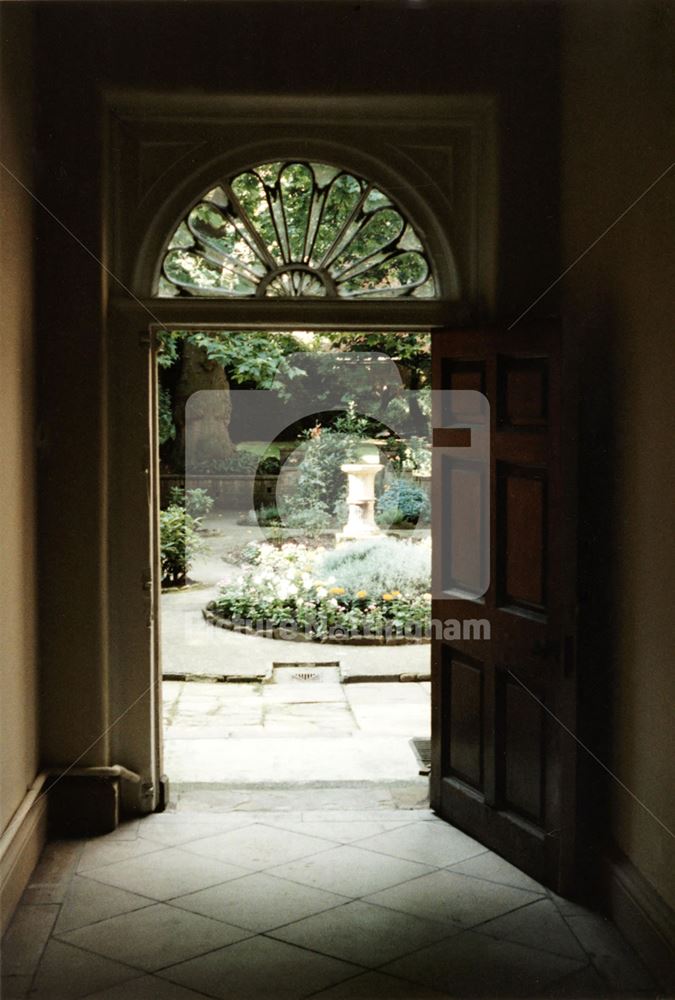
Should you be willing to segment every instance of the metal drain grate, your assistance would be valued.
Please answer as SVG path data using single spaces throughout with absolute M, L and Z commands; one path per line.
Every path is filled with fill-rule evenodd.
M 339 684 L 341 680 L 338 661 L 328 662 L 306 662 L 274 663 L 271 680 L 276 684 L 292 683 L 333 684 Z
M 426 738 L 413 738 L 409 741 L 419 765 L 419 775 L 426 776 L 430 774 L 431 766 L 431 740 Z

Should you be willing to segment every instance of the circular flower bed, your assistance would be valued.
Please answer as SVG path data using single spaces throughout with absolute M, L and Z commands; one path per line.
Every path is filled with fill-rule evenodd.
M 385 537 L 344 544 L 335 549 L 309 548 L 300 544 L 288 543 L 279 548 L 266 544 L 258 546 L 253 556 L 253 563 L 236 581 L 221 585 L 220 595 L 204 609 L 206 619 L 224 627 L 273 638 L 343 643 L 375 644 L 428 641 L 431 609 L 430 578 L 430 546 L 428 542 L 402 541 Z

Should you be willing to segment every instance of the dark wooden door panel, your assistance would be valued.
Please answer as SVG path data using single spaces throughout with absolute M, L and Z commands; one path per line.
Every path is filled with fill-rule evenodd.
M 447 708 L 448 712 L 448 738 L 446 764 L 448 772 L 466 782 L 475 789 L 481 791 L 483 786 L 483 727 L 484 721 L 483 698 L 483 664 L 472 660 L 453 650 L 451 646 L 445 645 L 446 659 L 445 670 L 448 676 Z
M 485 401 L 473 397 L 445 398 L 435 417 L 434 444 L 452 444 L 465 429 L 490 431 L 490 472 L 459 452 L 434 454 L 434 617 L 440 621 L 482 619 L 489 624 L 490 640 L 466 634 L 436 636 L 432 653 L 432 805 L 443 816 L 537 878 L 560 890 L 570 886 L 573 852 L 575 755 L 559 721 L 574 731 L 576 706 L 573 660 L 575 607 L 572 503 L 572 460 L 563 447 L 562 356 L 558 331 L 550 325 L 508 332 L 442 332 L 433 336 L 433 384 L 435 389 L 472 389 L 484 393 Z M 481 516 L 489 521 L 489 550 L 481 551 Z
M 547 485 L 545 471 L 535 467 L 513 466 L 498 461 L 496 469 L 497 535 L 499 577 L 497 581 L 499 606 L 525 609 L 545 614 L 546 608 L 547 522 Z

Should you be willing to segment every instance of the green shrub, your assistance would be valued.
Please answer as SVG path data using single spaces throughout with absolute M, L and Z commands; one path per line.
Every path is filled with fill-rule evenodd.
M 190 489 L 186 491 L 180 487 L 172 487 L 170 492 L 171 502 L 174 505 L 183 506 L 191 517 L 199 519 L 207 515 L 212 509 L 214 505 L 214 500 L 205 489 L 197 488 Z
M 238 556 L 235 560 L 242 564 L 255 565 L 260 561 L 261 555 L 261 546 L 259 542 L 251 541 L 245 544 L 242 549 L 238 552 Z
M 286 515 L 285 521 L 286 527 L 301 529 L 310 537 L 315 537 L 328 529 L 330 525 L 330 517 L 328 509 L 323 501 L 317 500 L 309 505 L 302 503 L 293 507 Z
M 301 448 L 302 459 L 300 464 L 297 484 L 292 501 L 306 507 L 319 504 L 330 510 L 345 497 L 347 488 L 346 476 L 341 469 L 342 465 L 353 460 L 358 456 L 360 439 L 356 436 L 317 426 L 306 435 L 306 439 Z
M 415 525 L 419 522 L 428 522 L 430 515 L 430 505 L 428 496 L 425 490 L 421 487 L 404 479 L 396 479 L 382 494 L 376 502 L 376 519 L 379 525 L 391 527 L 403 524 L 410 524 Z
M 262 504 L 256 511 L 256 520 L 259 525 L 264 526 L 278 525 L 281 524 L 281 516 L 276 505 L 266 505 Z
M 394 589 L 410 596 L 427 592 L 430 585 L 430 546 L 426 543 L 400 540 L 388 537 L 377 537 L 342 545 L 324 554 L 316 565 L 316 571 L 319 576 L 333 578 L 352 595 L 364 590 L 371 594 L 381 594 Z
M 280 459 L 277 457 L 272 455 L 264 458 L 260 461 L 257 468 L 258 474 L 273 475 L 278 475 L 280 471 Z
M 281 524 L 281 516 L 276 505 L 263 505 L 258 508 L 251 510 L 240 516 L 237 520 L 238 524 L 264 527 Z
M 174 587 L 184 584 L 194 555 L 202 548 L 202 543 L 197 534 L 197 522 L 181 505 L 173 503 L 160 513 L 160 536 L 162 583 L 163 587 Z
M 391 467 L 399 477 L 405 471 L 415 472 L 421 475 L 431 476 L 431 446 L 429 438 L 417 436 L 411 436 L 406 438 L 391 438 L 387 441 L 383 450 L 385 457 L 389 459 Z

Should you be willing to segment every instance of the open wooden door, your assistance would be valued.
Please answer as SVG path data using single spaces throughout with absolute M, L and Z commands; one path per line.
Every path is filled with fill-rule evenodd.
M 571 892 L 574 868 L 576 731 L 574 445 L 572 413 L 574 394 L 563 373 L 560 331 L 552 325 L 523 326 L 511 331 L 443 331 L 432 334 L 433 388 L 480 391 L 489 405 L 446 404 L 437 406 L 434 418 L 434 620 L 483 619 L 483 629 L 454 630 L 460 638 L 434 637 L 432 655 L 432 806 L 437 813 L 537 879 L 561 892 Z M 471 452 L 461 447 L 461 426 L 486 437 L 489 461 L 471 466 Z M 477 525 L 481 509 L 485 516 L 487 551 L 479 552 Z

